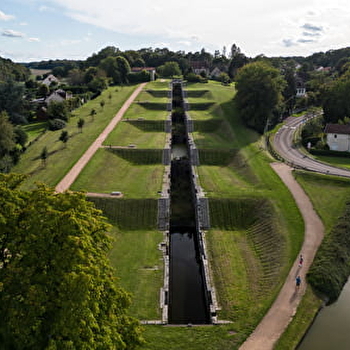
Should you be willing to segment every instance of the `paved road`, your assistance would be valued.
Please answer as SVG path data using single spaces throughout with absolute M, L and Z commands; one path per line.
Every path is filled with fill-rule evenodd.
M 299 148 L 295 147 L 293 144 L 293 135 L 297 128 L 301 126 L 307 119 L 304 115 L 300 117 L 290 117 L 285 121 L 285 125 L 281 128 L 275 136 L 273 142 L 273 146 L 275 150 L 282 158 L 286 160 L 286 163 L 294 167 L 299 167 L 308 170 L 316 172 L 325 174 L 341 176 L 346 177 L 350 177 L 350 171 L 348 170 L 337 168 L 318 161 L 311 157 L 301 152 Z

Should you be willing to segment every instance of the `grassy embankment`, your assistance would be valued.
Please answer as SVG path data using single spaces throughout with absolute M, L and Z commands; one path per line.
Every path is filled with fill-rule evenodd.
M 346 201 L 350 199 L 350 180 L 336 177 L 308 173 L 297 171 L 295 174 L 297 180 L 304 189 L 311 200 L 316 211 L 321 218 L 325 226 L 326 235 L 328 235 L 337 222 L 339 217 L 343 215 Z M 277 350 L 293 349 L 298 345 L 303 335 L 307 330 L 322 304 L 321 300 L 315 296 L 310 287 L 308 287 L 306 294 L 303 299 L 293 320 L 281 338 L 276 346 Z
M 135 88 L 135 86 L 124 86 L 122 87 L 111 87 L 103 92 L 100 96 L 95 99 L 88 102 L 78 109 L 75 110 L 66 127 L 70 137 L 65 147 L 59 139 L 62 130 L 54 131 L 47 131 L 35 142 L 30 146 L 22 156 L 18 165 L 13 168 L 13 172 L 29 174 L 29 178 L 25 182 L 23 187 L 26 189 L 32 189 L 36 181 L 43 182 L 51 186 L 55 186 L 64 176 L 103 130 Z M 48 155 L 45 166 L 42 162 L 40 155 L 44 147 L 47 147 Z M 77 122 L 81 117 L 86 122 L 81 133 L 77 126 Z M 90 111 L 95 108 L 96 115 L 91 118 Z M 103 99 L 105 103 L 103 109 L 99 104 Z M 30 124 L 25 128 L 31 129 Z M 108 97 L 111 93 L 111 98 Z M 37 128 L 33 127 L 34 131 Z
M 184 327 L 165 327 L 147 326 L 145 336 L 148 343 L 143 349 L 222 349 L 237 349 L 239 345 L 254 328 L 273 301 L 301 245 L 303 232 L 303 225 L 300 215 L 290 194 L 269 165 L 270 160 L 260 148 L 259 136 L 243 127 L 237 117 L 232 99 L 235 92 L 232 87 L 225 87 L 216 83 L 204 84 L 188 84 L 189 114 L 194 121 L 194 139 L 200 155 L 201 164 L 198 168 L 199 179 L 210 200 L 212 229 L 206 233 L 212 272 L 221 308 L 219 319 L 231 320 L 231 324 L 221 326 L 188 328 Z M 201 104 L 207 106 L 203 111 L 197 106 Z M 196 108 L 191 107 L 197 103 Z
M 107 193 L 113 190 L 117 190 L 123 193 L 123 198 L 90 198 L 105 214 L 113 225 L 112 234 L 115 240 L 110 256 L 111 261 L 116 269 L 116 274 L 120 281 L 120 285 L 131 293 L 133 302 L 129 311 L 134 316 L 142 320 L 160 320 L 159 293 L 163 283 L 163 263 L 162 254 L 158 247 L 159 243 L 163 240 L 163 234 L 157 230 L 157 200 L 161 189 L 164 169 L 162 162 L 162 150 L 165 144 L 164 122 L 167 118 L 166 105 L 168 89 L 168 82 L 150 82 L 139 95 L 124 115 L 123 119 L 110 134 L 105 143 L 106 148 L 101 148 L 90 161 L 72 186 L 75 191 L 83 189 L 89 192 Z M 145 101 L 152 101 L 152 106 L 145 106 Z

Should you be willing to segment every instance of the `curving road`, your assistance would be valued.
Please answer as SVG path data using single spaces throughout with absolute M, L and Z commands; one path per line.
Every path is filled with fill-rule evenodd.
M 276 134 L 273 141 L 273 148 L 285 161 L 289 165 L 307 170 L 330 175 L 334 175 L 346 177 L 350 177 L 350 170 L 341 169 L 321 162 L 301 152 L 298 147 L 293 145 L 293 135 L 298 128 L 308 119 L 305 115 L 300 117 L 290 117 L 286 119 L 285 124 Z

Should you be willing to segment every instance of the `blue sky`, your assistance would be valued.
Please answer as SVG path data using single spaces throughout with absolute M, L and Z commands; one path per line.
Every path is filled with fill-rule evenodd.
M 171 50 L 198 51 L 204 48 L 208 51 L 221 50 L 225 46 L 229 49 L 233 43 L 240 47 L 243 53 L 251 57 L 261 54 L 268 56 L 288 56 L 299 55 L 306 56 L 316 52 L 350 46 L 350 9 L 347 0 L 295 0 L 291 1 L 275 0 L 247 0 L 243 1 L 231 0 L 122 0 L 0 0 L 0 56 L 18 62 L 26 62 L 51 59 L 85 59 L 108 45 L 112 45 L 123 50 L 150 47 L 166 47 Z

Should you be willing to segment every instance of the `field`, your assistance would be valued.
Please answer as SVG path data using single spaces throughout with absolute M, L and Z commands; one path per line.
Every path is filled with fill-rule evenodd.
M 65 130 L 69 132 L 69 140 L 65 146 L 59 140 L 61 130 L 55 131 L 47 131 L 40 137 L 38 141 L 32 143 L 25 153 L 22 155 L 21 160 L 18 165 L 13 168 L 13 172 L 24 173 L 30 175 L 24 184 L 24 189 L 29 189 L 34 187 L 37 181 L 43 182 L 50 186 L 55 186 L 59 182 L 102 131 L 113 117 L 135 88 L 135 86 L 125 86 L 121 87 L 111 87 L 103 92 L 100 96 L 95 99 L 88 102 L 78 109 L 74 111 Z M 40 155 L 45 146 L 48 152 L 48 157 L 45 164 L 41 161 Z M 82 132 L 77 128 L 77 122 L 81 117 L 85 122 Z M 97 114 L 92 118 L 90 113 L 94 108 Z M 106 101 L 103 108 L 99 105 L 102 100 Z M 25 127 L 30 128 L 30 126 Z

